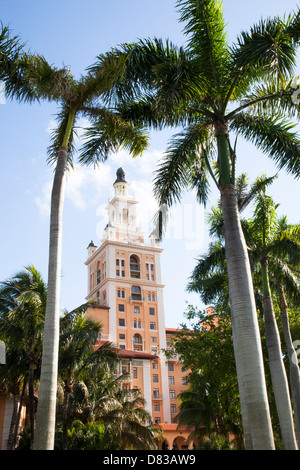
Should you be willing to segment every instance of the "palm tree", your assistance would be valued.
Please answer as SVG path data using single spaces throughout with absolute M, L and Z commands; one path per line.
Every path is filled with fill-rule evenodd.
M 269 19 L 253 26 L 249 33 L 243 32 L 234 45 L 230 46 L 226 33 L 221 2 L 214 0 L 178 0 L 177 3 L 188 39 L 186 49 L 176 48 L 171 44 L 158 39 L 140 41 L 136 44 L 127 44 L 100 58 L 94 69 L 115 70 L 116 83 L 114 98 L 126 99 L 120 106 L 125 115 L 137 123 L 159 128 L 168 125 L 184 126 L 183 130 L 172 139 L 164 159 L 156 172 L 154 188 L 159 204 L 169 206 L 180 199 L 183 190 L 194 188 L 199 201 L 206 203 L 209 187 L 209 175 L 213 178 L 220 192 L 224 222 L 225 244 L 232 318 L 234 343 L 246 445 L 248 449 L 274 449 L 274 443 L 268 405 L 257 316 L 247 249 L 240 222 L 237 200 L 235 169 L 236 165 L 236 147 L 232 142 L 231 133 L 237 133 L 253 143 L 272 158 L 278 166 L 298 177 L 300 171 L 299 158 L 300 154 L 299 137 L 291 131 L 291 126 L 285 119 L 290 114 L 298 115 L 296 107 L 291 101 L 292 89 L 289 77 L 295 65 L 296 46 L 287 29 L 293 25 L 293 32 L 300 20 L 296 15 L 285 22 L 279 18 Z
M 46 286 L 41 275 L 34 266 L 27 266 L 25 270 L 16 274 L 11 278 L 1 283 L 0 288 L 0 332 L 1 336 L 7 338 L 10 343 L 12 340 L 16 348 L 22 351 L 26 354 L 26 361 L 28 365 L 29 406 L 30 410 L 30 421 L 31 439 L 33 442 L 34 434 L 35 420 L 34 397 L 34 372 L 41 357 L 42 339 L 45 311 L 47 291 Z
M 255 210 L 251 221 L 252 229 L 251 239 L 253 248 L 250 257 L 254 259 L 254 250 L 260 266 L 262 282 L 262 292 L 263 310 L 265 329 L 265 334 L 271 375 L 276 404 L 280 425 L 284 447 L 285 449 L 296 450 L 297 446 L 294 428 L 292 409 L 290 400 L 289 387 L 284 364 L 279 333 L 274 311 L 270 281 L 270 272 L 276 274 L 275 268 L 272 271 L 272 266 L 276 265 L 283 253 L 287 254 L 290 250 L 291 244 L 281 238 L 281 240 L 274 236 L 276 233 L 276 207 L 271 197 L 266 195 L 265 191 L 262 191 L 256 198 Z M 297 251 L 296 259 L 300 257 L 300 245 L 293 244 L 293 250 Z
M 70 313 L 66 312 L 64 316 L 61 320 L 61 327 L 59 357 L 59 378 L 64 384 L 63 428 L 63 449 L 67 450 L 67 423 L 69 399 L 73 389 L 74 382 L 87 374 L 94 368 L 116 365 L 118 359 L 118 355 L 114 347 L 109 343 L 105 343 L 95 350 L 96 341 L 101 330 L 101 325 L 85 317 L 87 305 L 83 305 Z
M 75 123 L 80 115 L 90 119 L 92 124 L 87 135 L 87 140 L 93 140 L 88 153 L 84 147 L 79 160 L 83 164 L 96 164 L 107 159 L 109 153 L 117 150 L 122 146 L 128 149 L 134 156 L 141 153 L 147 145 L 147 139 L 141 127 L 135 127 L 118 113 L 106 107 L 106 99 L 111 87 L 110 77 L 90 72 L 76 81 L 67 67 L 58 69 L 50 65 L 44 57 L 25 53 L 17 37 L 11 37 L 8 28 L 2 26 L 0 37 L 1 56 L 0 61 L 0 77 L 5 83 L 7 95 L 24 101 L 45 100 L 57 102 L 60 108 L 57 115 L 58 123 L 49 148 L 49 162 L 54 163 L 55 167 L 51 201 L 48 280 L 48 289 L 39 398 L 37 418 L 37 435 L 34 445 L 34 449 L 53 449 L 54 441 L 56 394 L 58 354 L 61 256 L 62 223 L 65 177 L 68 166 L 72 166 L 72 157 L 74 146 Z
M 143 130 L 122 119 L 121 115 L 105 107 L 105 97 L 109 90 L 110 84 L 105 76 L 90 73 L 76 81 L 69 70 L 62 73 L 52 68 L 45 61 L 37 66 L 27 70 L 25 76 L 33 84 L 40 97 L 58 102 L 60 110 L 57 116 L 58 124 L 52 136 L 52 142 L 49 148 L 49 162 L 54 163 L 55 167 L 51 199 L 49 254 L 48 281 L 48 291 L 46 311 L 42 362 L 37 419 L 37 431 L 33 449 L 53 449 L 54 443 L 55 415 L 59 334 L 61 253 L 62 235 L 62 224 L 65 178 L 68 166 L 72 166 L 74 146 L 75 124 L 80 115 L 89 118 L 92 124 L 87 137 L 88 141 L 93 136 L 93 153 L 88 155 L 83 150 L 78 160 L 83 164 L 96 164 L 106 160 L 110 152 L 116 151 L 122 146 L 126 147 L 134 156 L 142 152 L 147 145 L 147 139 L 144 135 Z
M 98 419 L 110 430 L 115 432 L 122 450 L 147 450 L 156 449 L 155 437 L 156 431 L 153 425 L 150 414 L 145 409 L 145 402 L 139 390 L 119 388 L 110 401 L 105 407 L 99 410 Z
M 289 324 L 288 307 L 288 301 L 294 305 L 298 306 L 300 302 L 299 271 L 299 235 L 300 225 L 289 225 L 285 216 L 278 220 L 272 237 L 273 253 L 271 251 L 272 261 L 272 267 L 271 276 L 272 290 L 276 293 L 279 300 L 282 328 L 288 356 L 290 373 L 290 385 L 293 404 L 296 433 L 299 447 L 300 439 L 300 371 L 297 363 L 294 359 L 296 355 Z M 280 253 L 280 258 L 272 255 L 276 254 Z
M 291 267 L 299 262 L 300 257 L 298 236 L 299 230 L 285 230 L 281 221 L 276 218 L 275 206 L 271 198 L 266 196 L 263 181 L 271 182 L 273 178 L 267 180 L 263 177 L 257 179 L 252 188 L 241 197 L 239 206 L 242 211 L 249 202 L 249 195 L 255 198 L 255 209 L 253 218 L 249 220 L 242 219 L 242 224 L 249 250 L 254 280 L 256 296 L 260 304 L 262 300 L 265 324 L 265 331 L 271 375 L 284 445 L 286 449 L 290 448 L 295 449 L 296 445 L 288 384 L 283 359 L 278 328 L 276 323 L 271 293 L 270 281 L 274 292 L 278 294 L 284 284 L 288 287 L 289 296 L 296 300 L 300 297 L 299 283 Z M 199 292 L 203 300 L 213 301 L 222 294 L 221 301 L 228 301 L 228 296 L 226 292 L 226 276 L 224 247 L 221 241 L 222 226 L 223 224 L 222 215 L 218 209 L 214 209 L 208 218 L 211 224 L 211 233 L 217 235 L 218 241 L 211 244 L 207 255 L 201 257 L 192 275 L 188 290 Z M 289 329 L 287 329 L 285 334 L 289 339 L 288 343 L 290 348 L 291 341 Z M 297 415 L 297 400 L 294 399 L 295 418 Z M 258 279 L 262 284 L 262 289 L 258 283 Z M 299 389 L 299 382 L 295 389 Z

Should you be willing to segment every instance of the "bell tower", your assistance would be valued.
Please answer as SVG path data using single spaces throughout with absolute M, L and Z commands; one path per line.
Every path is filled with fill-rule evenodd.
M 128 194 L 129 185 L 126 180 L 124 170 L 120 167 L 116 173 L 117 178 L 113 184 L 114 196 L 106 206 L 108 222 L 104 230 L 101 246 L 97 247 L 91 242 L 88 248 L 88 258 L 86 262 L 88 269 L 88 290 L 87 301 L 97 301 L 97 306 L 93 307 L 93 316 L 103 324 L 102 338 L 110 341 L 117 345 L 123 358 L 121 368 L 131 373 L 131 378 L 125 386 L 142 389 L 148 408 L 157 423 L 171 422 L 167 364 L 164 352 L 167 348 L 163 296 L 163 287 L 161 279 L 160 257 L 162 250 L 150 235 L 150 243 L 145 243 L 143 233 L 137 224 L 136 210 L 138 202 Z
M 117 177 L 113 185 L 115 191 L 115 195 L 106 208 L 108 216 L 108 223 L 104 230 L 104 233 L 102 241 L 109 240 L 121 241 L 127 243 L 144 243 L 144 235 L 136 223 L 136 207 L 137 201 L 135 201 L 133 197 L 128 196 L 128 184 L 125 179 L 125 173 L 123 169 L 119 168 L 116 173 Z

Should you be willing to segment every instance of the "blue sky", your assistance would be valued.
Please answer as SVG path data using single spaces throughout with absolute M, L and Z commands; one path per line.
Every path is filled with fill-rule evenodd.
M 44 55 L 49 62 L 57 66 L 68 65 L 75 77 L 79 77 L 95 60 L 96 56 L 123 42 L 130 42 L 139 38 L 152 37 L 169 38 L 174 44 L 182 45 L 185 39 L 182 33 L 183 24 L 179 23 L 174 0 L 152 0 L 148 2 L 133 0 L 113 0 L 109 2 L 101 0 L 56 0 L 48 1 L 0 0 L 0 20 L 26 43 L 26 48 Z M 53 171 L 46 163 L 46 154 L 51 130 L 57 107 L 46 103 L 31 106 L 8 101 L 0 105 L 1 133 L 0 173 L 1 177 L 0 198 L 2 220 L 0 238 L 0 280 L 5 279 L 29 264 L 34 264 L 47 280 L 49 216 L 49 200 Z M 86 247 L 92 238 L 97 245 L 106 221 L 104 207 L 113 193 L 112 186 L 117 168 L 123 165 L 130 188 L 140 202 L 140 217 L 147 237 L 148 223 L 155 208 L 151 194 L 152 173 L 165 148 L 171 132 L 158 132 L 153 134 L 150 147 L 143 157 L 133 160 L 122 152 L 113 156 L 96 171 L 75 165 L 75 169 L 68 177 L 64 212 L 61 304 L 70 310 L 85 301 L 87 282 L 85 263 Z M 165 286 L 165 313 L 167 326 L 176 327 L 182 321 L 186 301 L 203 307 L 197 296 L 186 294 L 185 289 L 187 279 L 195 264 L 195 258 L 206 250 L 209 240 L 204 222 L 204 209 L 196 205 L 193 196 L 187 195 L 174 214 L 174 226 L 163 243 L 162 276 Z M 248 30 L 251 25 L 263 17 L 292 12 L 296 7 L 296 2 L 288 0 L 284 2 L 271 0 L 244 2 L 237 0 L 224 0 L 224 13 L 230 39 L 234 40 L 241 30 Z M 286 214 L 290 222 L 299 222 L 299 182 L 282 172 L 270 191 L 276 202 L 280 202 L 279 213 Z M 252 146 L 240 141 L 238 145 L 238 173 L 246 171 L 251 181 L 263 173 L 271 175 L 276 174 L 276 168 L 270 159 L 260 153 Z M 213 189 L 207 209 L 218 200 L 218 194 Z M 177 269 L 173 269 L 175 256 L 178 261 Z

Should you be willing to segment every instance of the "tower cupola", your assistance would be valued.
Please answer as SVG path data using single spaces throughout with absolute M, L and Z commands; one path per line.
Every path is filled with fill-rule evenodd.
M 113 185 L 115 189 L 115 196 L 118 197 L 124 197 L 126 198 L 128 194 L 128 184 L 125 179 L 125 173 L 123 169 L 121 168 L 119 168 L 116 173 L 117 178 Z

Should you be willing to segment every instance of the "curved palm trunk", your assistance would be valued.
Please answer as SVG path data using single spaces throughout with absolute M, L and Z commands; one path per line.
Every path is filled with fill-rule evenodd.
M 297 450 L 297 444 L 294 429 L 292 411 L 287 378 L 281 349 L 280 338 L 278 329 L 274 313 L 273 305 L 269 283 L 268 274 L 267 259 L 262 259 L 262 266 L 263 292 L 263 306 L 265 329 L 265 334 L 268 353 L 270 371 L 278 416 L 284 448 L 286 450 Z
M 293 360 L 296 356 L 295 348 L 294 348 L 290 331 L 288 313 L 288 307 L 285 296 L 284 288 L 281 284 L 280 291 L 280 303 L 281 317 L 284 336 L 285 342 L 287 347 L 290 369 L 290 384 L 294 413 L 295 424 L 298 446 L 300 449 L 300 372 L 298 364 Z
M 233 340 L 238 381 L 246 449 L 262 450 L 274 450 L 274 443 L 267 394 L 260 335 L 253 289 L 251 272 L 247 249 L 240 221 L 235 185 L 227 184 L 221 190 L 221 201 L 224 220 L 225 240 L 225 249 L 229 283 L 229 291 L 231 306 Z
M 57 381 L 58 354 L 59 338 L 60 292 L 61 262 L 62 223 L 64 196 L 65 176 L 67 161 L 67 147 L 62 147 L 59 152 L 52 191 L 51 204 L 50 236 L 49 251 L 48 288 L 45 320 L 41 371 L 35 437 L 33 448 L 35 450 L 52 450 L 54 445 Z

